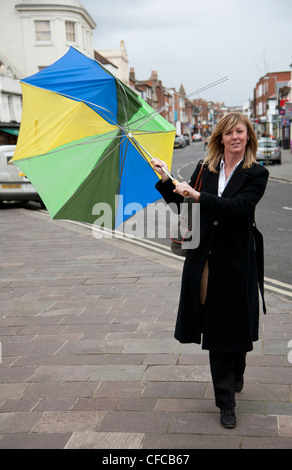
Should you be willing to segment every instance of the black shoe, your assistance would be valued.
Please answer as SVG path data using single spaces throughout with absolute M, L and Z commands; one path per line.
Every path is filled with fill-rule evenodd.
M 230 409 L 221 409 L 220 412 L 221 413 L 220 417 L 220 421 L 221 425 L 225 428 L 230 429 L 234 428 L 236 425 L 236 418 L 234 408 Z
M 244 379 L 242 375 L 238 380 L 235 381 L 235 390 L 236 392 L 240 392 L 243 388 L 244 383 Z

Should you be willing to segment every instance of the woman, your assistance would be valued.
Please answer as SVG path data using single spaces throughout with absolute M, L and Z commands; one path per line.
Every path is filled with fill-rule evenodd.
M 183 182 L 178 184 L 175 188 L 162 169 L 166 164 L 157 158 L 151 162 L 154 169 L 162 176 L 156 186 L 168 204 L 171 202 L 182 203 L 185 191 L 200 204 L 200 245 L 195 249 L 189 250 L 185 261 L 182 278 L 181 292 L 175 334 L 175 338 L 182 343 L 201 343 L 202 335 L 202 348 L 209 350 L 210 365 L 215 397 L 216 406 L 220 408 L 220 422 L 224 427 L 232 428 L 236 425 L 235 406 L 235 391 L 242 390 L 246 353 L 254 348 L 252 342 L 258 340 L 259 310 L 258 285 L 263 297 L 263 243 L 261 234 L 256 228 L 254 219 L 255 207 L 264 194 L 269 174 L 266 168 L 256 163 L 257 139 L 251 124 L 244 114 L 230 113 L 221 119 L 210 138 L 208 146 L 208 154 L 204 161 L 199 163 L 192 176 L 190 184 Z M 193 188 L 202 163 L 202 187 L 200 193 Z M 264 298 L 263 307 L 265 313 Z

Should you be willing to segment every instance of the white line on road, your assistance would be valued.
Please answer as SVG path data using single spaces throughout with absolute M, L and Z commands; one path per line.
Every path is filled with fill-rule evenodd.
M 271 290 L 280 294 L 286 295 L 287 296 L 292 297 L 292 292 L 290 292 L 280 289 L 277 288 L 266 284 L 264 284 L 264 288 L 270 290 Z
M 281 286 L 281 287 L 285 287 L 292 290 L 292 285 L 285 283 L 283 283 L 283 282 L 271 279 L 272 278 L 265 277 L 264 280 L 273 284 L 275 284 Z
M 77 221 L 66 220 L 66 222 L 73 224 L 82 226 L 94 232 L 95 231 L 111 238 L 123 239 L 124 240 L 153 251 L 175 259 L 179 262 L 184 262 L 185 257 L 180 257 L 173 254 L 170 250 L 170 248 L 148 239 L 139 238 L 120 231 L 114 231 L 89 224 Z M 265 289 L 273 291 L 286 296 L 292 297 L 292 285 L 276 280 L 266 277 L 264 279 L 265 284 L 264 285 Z M 266 283 L 274 284 L 289 290 L 280 289 L 280 288 L 272 286 Z M 39 210 L 38 213 L 42 213 L 48 216 L 47 211 L 43 210 Z
M 288 207 L 282 207 L 282 209 L 289 210 L 291 210 L 292 212 L 292 208 Z

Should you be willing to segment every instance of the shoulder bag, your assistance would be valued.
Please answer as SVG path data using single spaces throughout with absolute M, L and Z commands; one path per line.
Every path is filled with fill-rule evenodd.
M 178 217 L 178 223 L 172 228 L 170 233 L 171 247 L 171 251 L 178 256 L 185 257 L 190 249 L 185 246 L 191 241 L 192 229 L 192 204 L 194 203 L 194 199 L 189 197 L 190 196 L 185 196 L 183 202 L 181 211 Z M 194 186 L 194 189 L 200 192 L 202 185 L 202 176 L 203 164 L 202 164 Z

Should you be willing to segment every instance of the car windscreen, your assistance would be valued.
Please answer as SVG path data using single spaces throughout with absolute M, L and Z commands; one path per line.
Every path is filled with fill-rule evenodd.
M 277 146 L 276 142 L 269 141 L 267 142 L 259 142 L 258 145 L 259 148 L 276 148 Z

